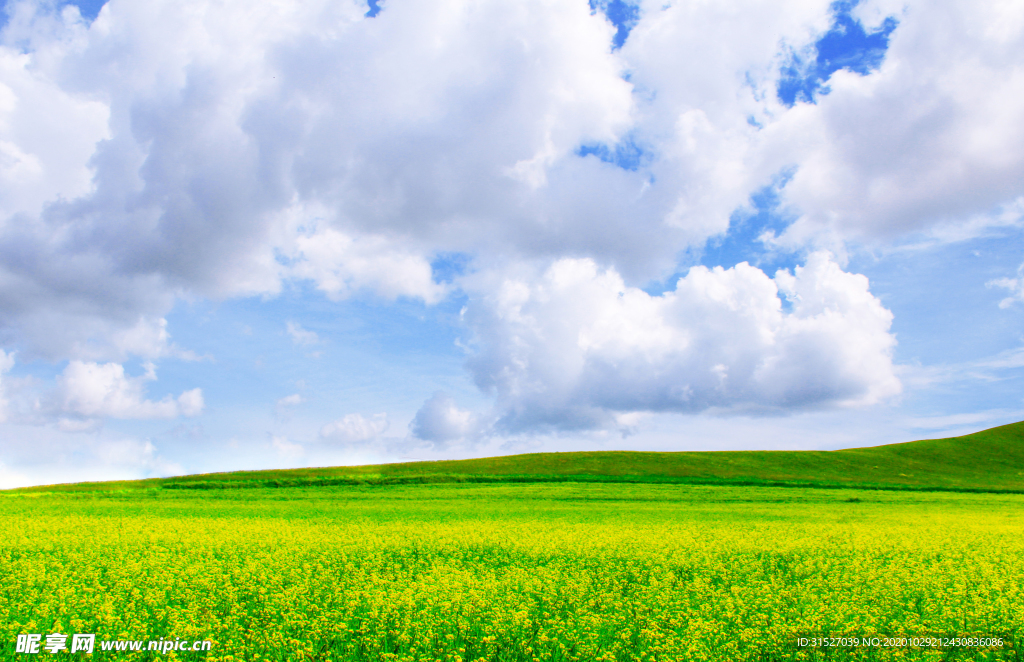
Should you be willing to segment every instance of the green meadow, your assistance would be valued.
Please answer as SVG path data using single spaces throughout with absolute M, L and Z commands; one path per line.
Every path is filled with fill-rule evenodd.
M 538 454 L 467 461 L 219 474 L 152 480 L 39 487 L 0 492 L 0 657 L 5 660 L 68 659 L 513 661 L 678 660 L 1020 660 L 1024 621 L 1024 424 L 1014 424 L 964 437 L 833 452 L 611 453 Z M 95 652 L 18 653 L 18 635 L 68 635 L 95 634 Z M 151 640 L 164 648 L 178 642 L 210 641 L 209 651 L 145 649 Z M 100 650 L 127 642 L 140 642 L 141 650 Z
M 631 482 L 693 484 L 744 485 L 1013 492 L 1024 492 L 1024 421 L 958 437 L 835 451 L 737 451 L 665 453 L 622 451 L 528 454 L 467 460 L 204 474 L 171 478 L 26 488 L 17 492 L 165 489 L 205 489 L 332 485 L 441 483 L 446 482 Z

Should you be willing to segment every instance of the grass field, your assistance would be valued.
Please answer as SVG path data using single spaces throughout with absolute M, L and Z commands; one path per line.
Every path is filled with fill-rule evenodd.
M 1024 421 L 960 437 L 835 451 L 746 451 L 661 453 L 624 451 L 528 454 L 468 460 L 206 474 L 145 480 L 35 487 L 18 490 L 32 492 L 193 488 L 200 489 L 346 484 L 392 484 L 434 482 L 543 482 L 547 481 L 646 482 L 666 484 L 777 485 L 836 488 L 905 489 L 1024 492 Z
M 0 657 L 5 660 L 69 659 L 83 654 L 17 654 L 17 635 L 94 633 L 98 643 L 91 659 L 514 661 L 892 659 L 1024 660 L 1013 640 L 1024 633 L 1024 494 L 941 491 L 882 489 L 841 489 L 722 484 L 672 484 L 663 465 L 615 465 L 629 481 L 610 482 L 607 457 L 630 458 L 632 454 L 585 454 L 579 475 L 606 482 L 454 482 L 253 487 L 252 475 L 225 474 L 239 489 L 171 489 L 158 482 L 16 490 L 0 494 Z M 973 646 L 800 648 L 795 641 L 816 636 L 866 637 L 943 636 L 1003 637 L 1003 648 Z M 116 652 L 99 650 L 101 640 L 176 641 L 211 640 L 209 652 Z M 511 476 L 551 476 L 564 456 L 474 461 L 493 477 L 506 462 Z M 719 479 L 806 481 L 797 461 L 779 461 L 774 475 L 751 465 L 704 476 Z M 841 453 L 894 469 L 928 455 L 908 445 Z M 914 442 L 932 450 L 940 467 L 950 446 L 976 441 L 1011 446 L 1019 425 L 959 440 Z M 979 484 L 939 476 L 947 489 L 1014 489 L 1013 466 Z M 437 477 L 472 476 L 443 467 Z M 218 477 L 205 477 L 192 479 L 207 487 Z M 872 483 L 847 474 L 845 480 L 861 485 Z M 282 483 L 281 471 L 263 478 Z

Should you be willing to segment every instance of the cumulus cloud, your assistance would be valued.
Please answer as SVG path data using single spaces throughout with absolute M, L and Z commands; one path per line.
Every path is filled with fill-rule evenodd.
M 380 437 L 389 427 L 389 421 L 386 413 L 378 413 L 368 418 L 354 412 L 322 427 L 319 434 L 321 439 L 334 442 L 347 443 L 360 443 L 374 440 Z
M 204 407 L 202 391 L 198 388 L 183 392 L 176 399 L 169 395 L 158 401 L 146 400 L 145 395 L 145 382 L 155 379 L 155 368 L 149 363 L 146 373 L 138 377 L 127 376 L 122 365 L 114 363 L 103 364 L 76 360 L 69 363 L 57 380 L 56 400 L 59 411 L 70 415 L 87 418 L 156 419 L 199 415 Z
M 466 310 L 466 321 L 476 334 L 477 350 L 468 364 L 479 387 L 495 395 L 502 414 L 497 426 L 504 429 L 622 427 L 616 417 L 623 413 L 644 411 L 769 413 L 779 411 L 873 403 L 901 391 L 890 357 L 896 340 L 889 332 L 892 315 L 869 291 L 866 277 L 844 272 L 826 252 L 817 252 L 793 272 L 781 271 L 773 279 L 744 262 L 731 269 L 695 267 L 670 291 L 656 297 L 626 284 L 614 269 L 600 270 L 591 259 L 562 259 L 536 279 L 506 278 Z M 450 411 L 451 401 L 437 395 L 422 411 L 425 429 L 429 413 Z M 441 421 L 466 419 L 440 416 Z
M 1018 120 L 1024 110 L 1024 7 L 1018 3 L 988 3 L 981 7 L 967 2 L 950 1 L 926 4 L 865 2 L 857 9 L 866 21 L 879 21 L 887 11 L 899 20 L 880 68 L 869 76 L 838 70 L 827 83 L 831 91 L 813 104 L 799 103 L 766 127 L 766 146 L 799 167 L 784 191 L 785 201 L 803 214 L 791 233 L 793 241 L 804 241 L 807 235 L 826 229 L 847 238 L 888 238 L 958 223 L 975 214 L 987 214 L 1021 196 L 1024 177 L 1024 128 Z
M 47 311 L 92 311 L 105 336 L 132 324 L 140 315 L 159 320 L 181 292 L 218 297 L 278 293 L 284 278 L 307 279 L 335 299 L 364 288 L 388 297 L 407 296 L 435 302 L 444 292 L 431 278 L 429 258 L 438 248 L 508 243 L 499 231 L 529 225 L 540 223 L 530 194 L 556 159 L 575 161 L 574 149 L 586 140 L 613 140 L 629 125 L 632 101 L 622 62 L 607 49 L 612 27 L 584 3 L 521 5 L 399 2 L 374 19 L 366 18 L 364 2 L 279 3 L 254 10 L 250 4 L 195 2 L 108 3 L 88 27 L 73 11 L 55 15 L 47 3 L 23 2 L 3 35 L 6 79 L 3 105 L 11 188 L 30 174 L 43 182 L 32 198 L 8 210 L 7 218 L 22 214 L 0 232 L 0 287 L 12 301 L 2 302 L 8 333 L 36 343 L 25 327 Z M 52 357 L 77 356 L 72 339 L 43 333 L 40 340 Z M 37 134 L 53 146 L 37 147 Z
M 752 191 L 766 184 L 781 167 L 792 165 L 790 153 L 777 154 L 765 145 L 761 127 L 786 113 L 774 94 L 781 64 L 790 47 L 805 48 L 829 28 L 828 2 L 800 1 L 781 4 L 760 1 L 663 3 L 658 0 L 640 2 L 640 18 L 620 52 L 629 65 L 643 119 L 633 130 L 638 140 L 656 155 L 649 168 L 656 180 L 645 194 L 663 199 L 656 207 L 644 210 L 672 232 L 661 231 L 648 237 L 648 255 L 657 255 L 656 243 L 668 240 L 678 249 L 683 245 L 701 245 L 707 238 L 727 231 L 731 212 L 744 204 Z M 629 263 L 616 256 L 618 265 Z
M 339 300 L 362 288 L 368 288 L 385 297 L 394 298 L 399 296 L 418 297 L 428 303 L 436 303 L 444 295 L 444 287 L 433 281 L 431 265 L 424 256 L 398 246 L 382 237 L 354 237 L 329 228 L 307 235 L 300 235 L 295 238 L 294 251 L 296 263 L 292 272 L 295 276 L 309 279 L 332 300 Z
M 478 384 L 495 395 L 504 426 L 605 426 L 634 430 L 639 411 L 769 411 L 876 402 L 899 390 L 891 365 L 890 315 L 870 293 L 866 281 L 817 252 L 796 272 L 770 277 L 751 266 L 691 270 L 672 292 L 652 297 L 633 286 L 675 272 L 679 255 L 728 230 L 732 213 L 781 171 L 794 173 L 778 194 L 798 220 L 775 241 L 792 250 L 932 230 L 986 215 L 1024 195 L 1024 8 L 1019 4 L 864 0 L 855 14 L 870 29 L 891 16 L 899 20 L 880 67 L 869 75 L 837 70 L 815 102 L 785 106 L 776 95 L 780 66 L 794 52 L 809 54 L 832 20 L 830 0 L 640 3 L 637 23 L 621 49 L 612 50 L 613 26 L 581 0 L 392 1 L 373 19 L 361 0 L 249 3 L 233 0 L 111 0 L 88 25 L 72 7 L 18 0 L 0 37 L 0 187 L 13 193 L 0 201 L 0 345 L 68 364 L 58 398 L 70 429 L 96 417 L 172 417 L 202 410 L 201 391 L 147 401 L 142 378 L 125 377 L 121 364 L 130 358 L 190 357 L 170 341 L 165 319 L 180 297 L 275 296 L 291 281 L 305 281 L 334 300 L 365 292 L 437 303 L 451 290 L 435 281 L 430 261 L 443 252 L 465 252 L 488 276 L 467 280 L 468 322 L 480 345 L 470 364 Z M 439 442 L 471 434 L 480 421 L 437 394 L 417 413 L 413 433 Z M 358 438 L 376 419 L 332 423 L 339 438 Z M 290 322 L 287 332 L 298 345 L 317 342 L 316 334 Z M 523 263 L 554 265 L 544 274 L 512 274 Z
M 283 279 L 307 279 L 332 299 L 366 290 L 436 302 L 446 291 L 431 278 L 430 257 L 439 251 L 465 251 L 482 258 L 590 256 L 634 281 L 670 273 L 678 253 L 728 229 L 730 214 L 781 168 L 795 168 L 783 198 L 803 216 L 789 237 L 802 242 L 823 227 L 850 236 L 902 233 L 990 209 L 1022 194 L 1021 66 L 1022 9 L 1005 3 L 980 7 L 954 0 L 925 6 L 861 2 L 856 12 L 869 28 L 891 15 L 900 20 L 880 69 L 867 76 L 838 70 L 815 104 L 782 105 L 774 95 L 781 64 L 791 51 L 805 51 L 829 28 L 830 2 L 817 0 L 775 4 L 752 0 L 712 3 L 642 2 L 637 23 L 620 51 L 609 48 L 615 30 L 602 14 L 575 0 L 523 3 L 396 0 L 374 18 L 366 18 L 364 2 L 284 2 L 258 7 L 242 2 L 109 2 L 90 25 L 74 10 L 26 0 L 14 4 L 0 47 L 0 178 L 10 195 L 0 213 L 0 295 L 4 332 L 51 358 L 123 361 L 124 353 L 153 358 L 168 350 L 132 334 L 142 319 L 152 329 L 183 292 L 215 297 L 278 293 Z M 639 151 L 627 169 L 603 161 L 586 146 Z M 85 340 L 125 335 L 110 346 Z
M 4 9 L 10 17 L 5 33 L 5 45 L 27 40 L 34 48 L 28 53 L 16 48 L 0 46 L 0 183 L 5 193 L 0 202 L 0 218 L 8 218 L 20 213 L 34 215 L 41 212 L 45 204 L 59 198 L 70 199 L 88 194 L 93 190 L 92 171 L 88 164 L 98 142 L 109 137 L 109 106 L 98 99 L 79 94 L 47 76 L 41 76 L 35 64 L 38 59 L 60 59 L 85 43 L 87 30 L 74 6 L 65 7 L 60 16 L 40 17 L 31 2 L 9 2 Z
M 197 360 L 201 359 L 194 352 L 182 349 L 170 341 L 170 335 L 167 329 L 167 322 L 165 318 L 153 319 L 140 317 L 134 326 L 120 328 L 111 334 L 107 340 L 117 355 L 122 357 L 135 356 L 150 359 L 165 357 L 171 357 L 187 360 Z M 75 355 L 82 356 L 94 355 L 101 356 L 111 353 L 109 348 L 99 347 L 91 350 L 80 345 Z
M 24 2 L 5 34 L 6 43 L 35 45 L 11 61 L 11 77 L 49 86 L 79 104 L 60 116 L 84 148 L 56 153 L 89 186 L 69 185 L 42 195 L 48 204 L 23 205 L 18 231 L 0 233 L 0 274 L 21 294 L 9 333 L 41 339 L 49 356 L 101 360 L 103 356 L 78 354 L 73 339 L 26 329 L 44 311 L 93 310 L 98 336 L 116 333 L 142 316 L 160 320 L 181 291 L 217 296 L 277 293 L 284 278 L 309 279 L 330 297 L 341 298 L 361 289 L 436 302 L 445 290 L 431 279 L 429 257 L 438 251 L 556 256 L 568 251 L 614 260 L 630 273 L 650 277 L 672 268 L 677 250 L 726 229 L 730 210 L 745 200 L 760 171 L 746 172 L 751 132 L 745 108 L 721 110 L 735 99 L 739 73 L 773 60 L 781 33 L 802 38 L 827 15 L 821 2 L 795 3 L 793 11 L 760 11 L 748 24 L 759 45 L 709 59 L 716 69 L 680 98 L 680 85 L 643 97 L 665 99 L 638 112 L 631 77 L 642 75 L 650 91 L 678 77 L 678 68 L 654 61 L 665 44 L 717 42 L 723 30 L 732 30 L 736 12 L 692 16 L 674 9 L 646 9 L 634 35 L 633 63 L 608 48 L 615 29 L 587 4 L 568 0 L 532 5 L 397 2 L 369 20 L 362 2 L 283 3 L 254 10 L 244 3 L 194 1 L 187 12 L 180 3 L 110 2 L 88 27 L 73 13 L 53 14 L 46 5 Z M 633 135 L 649 154 L 650 171 L 631 171 L 577 153 L 582 145 L 615 145 Z M 35 148 L 13 119 L 9 143 L 27 154 Z M 37 103 L 14 87 L 7 107 L 23 113 Z M 59 180 L 57 167 L 42 164 L 40 177 Z
M 470 411 L 459 409 L 451 396 L 439 390 L 431 398 L 427 400 L 416 414 L 410 425 L 411 432 L 416 437 L 439 444 L 463 438 L 471 434 L 477 426 L 477 419 Z
M 10 372 L 15 365 L 14 354 L 0 351 L 0 422 L 33 427 L 51 426 L 60 431 L 74 433 L 98 431 L 102 427 L 104 419 L 162 419 L 199 416 L 205 405 L 201 388 L 183 391 L 176 397 L 168 395 L 157 402 L 146 398 L 146 383 L 156 381 L 156 367 L 151 363 L 144 364 L 144 373 L 135 377 L 126 375 L 122 364 L 70 361 L 52 383 L 31 375 L 11 377 Z

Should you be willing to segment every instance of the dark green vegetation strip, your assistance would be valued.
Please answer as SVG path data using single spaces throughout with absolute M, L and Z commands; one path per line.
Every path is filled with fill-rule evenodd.
M 539 453 L 466 460 L 204 474 L 171 478 L 35 487 L 8 492 L 103 491 L 148 489 L 204 489 L 452 483 L 479 483 L 606 482 L 871 489 L 890 490 L 1024 493 L 1024 421 L 958 437 L 835 451 L 736 451 L 663 453 L 623 451 L 606 451 L 563 453 Z

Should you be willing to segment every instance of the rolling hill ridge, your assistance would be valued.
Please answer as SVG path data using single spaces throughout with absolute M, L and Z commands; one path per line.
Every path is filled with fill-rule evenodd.
M 145 489 L 201 489 L 256 488 L 357 484 L 401 484 L 463 482 L 553 482 L 557 481 L 772 485 L 802 487 L 842 487 L 871 489 L 1024 492 L 1024 421 L 957 437 L 833 451 L 747 451 L 669 452 L 609 451 L 527 454 L 463 460 L 201 474 L 167 478 L 42 486 L 6 491 L 10 493 L 102 491 Z

